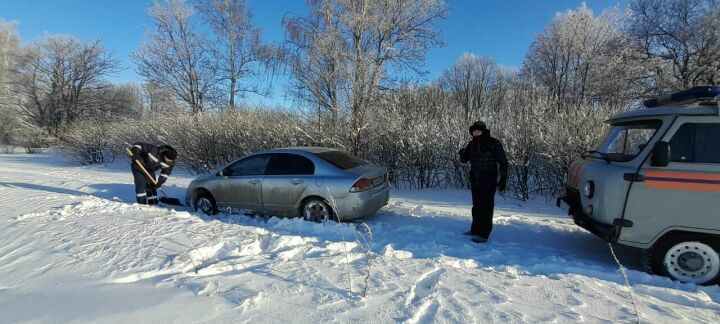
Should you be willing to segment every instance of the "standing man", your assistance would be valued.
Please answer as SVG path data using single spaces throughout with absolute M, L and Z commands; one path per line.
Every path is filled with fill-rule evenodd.
M 480 243 L 487 242 L 493 226 L 492 222 L 494 207 L 494 201 L 496 190 L 505 191 L 507 184 L 508 164 L 505 152 L 500 141 L 490 136 L 490 132 L 484 122 L 477 120 L 469 129 L 472 139 L 465 148 L 459 151 L 461 164 L 470 161 L 470 182 L 472 194 L 472 219 L 471 229 L 464 235 L 473 235 L 473 241 Z
M 151 144 L 139 142 L 132 145 L 131 150 L 132 155 L 131 170 L 134 178 L 136 197 L 139 204 L 158 205 L 157 191 L 168 178 L 172 171 L 177 157 L 177 153 L 175 149 L 167 145 L 158 146 Z M 139 161 L 142 165 L 150 174 L 154 179 L 156 170 L 161 169 L 160 175 L 156 181 L 157 185 L 154 184 L 137 165 L 135 161 Z

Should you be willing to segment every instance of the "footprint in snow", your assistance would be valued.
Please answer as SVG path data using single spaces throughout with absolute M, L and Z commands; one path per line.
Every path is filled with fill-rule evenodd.
M 408 305 L 433 293 L 436 289 L 439 282 L 441 276 L 446 270 L 442 268 L 438 268 L 422 275 L 416 282 L 411 289 L 405 304 Z

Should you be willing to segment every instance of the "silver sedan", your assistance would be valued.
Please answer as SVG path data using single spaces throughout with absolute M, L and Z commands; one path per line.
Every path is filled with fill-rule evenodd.
M 186 203 L 194 209 L 209 214 L 227 210 L 239 210 L 246 213 L 294 217 L 300 216 L 312 221 L 335 220 L 348 220 L 373 215 L 388 202 L 390 186 L 388 181 L 386 168 L 372 164 L 341 151 L 328 148 L 285 148 L 258 152 L 239 159 L 212 173 L 198 177 L 189 184 L 186 196 Z

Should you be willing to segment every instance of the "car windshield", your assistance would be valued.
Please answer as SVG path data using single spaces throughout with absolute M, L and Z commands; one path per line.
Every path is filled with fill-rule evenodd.
M 353 156 L 341 151 L 328 151 L 326 152 L 316 153 L 316 155 L 339 168 L 345 170 L 354 168 L 369 163 L 361 159 Z
M 661 125 L 661 121 L 657 120 L 650 120 L 648 121 L 614 124 L 608 131 L 595 152 L 605 159 L 612 161 L 616 161 L 623 162 L 632 160 L 644 149 Z

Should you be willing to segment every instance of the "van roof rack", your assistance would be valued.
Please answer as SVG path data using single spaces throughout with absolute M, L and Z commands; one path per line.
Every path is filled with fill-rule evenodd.
M 643 102 L 644 106 L 650 108 L 675 104 L 675 105 L 679 105 L 705 101 L 710 101 L 716 97 L 719 105 L 720 103 L 720 86 L 713 85 L 711 86 L 697 86 L 681 91 L 666 95 L 661 95 L 657 97 L 644 100 Z

